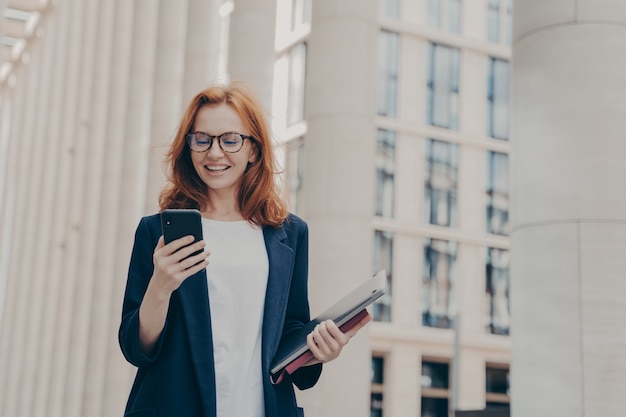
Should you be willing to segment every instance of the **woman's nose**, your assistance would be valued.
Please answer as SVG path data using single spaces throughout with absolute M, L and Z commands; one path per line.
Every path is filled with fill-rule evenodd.
M 207 152 L 207 155 L 211 157 L 220 157 L 224 155 L 223 151 L 219 145 L 219 140 L 215 137 L 211 146 Z

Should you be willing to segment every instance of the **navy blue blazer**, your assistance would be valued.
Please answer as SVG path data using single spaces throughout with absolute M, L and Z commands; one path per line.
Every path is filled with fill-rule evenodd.
M 153 252 L 161 233 L 160 214 L 142 218 L 137 228 L 130 262 L 119 333 L 119 342 L 125 358 L 138 369 L 125 410 L 126 417 L 216 417 L 215 375 L 211 321 L 206 272 L 202 271 L 188 278 L 172 295 L 164 329 L 150 354 L 142 353 L 139 341 L 139 308 L 153 272 Z M 262 366 L 266 417 L 303 417 L 303 410 L 297 407 L 293 384 L 303 390 L 311 387 L 318 381 L 322 368 L 321 364 L 302 368 L 290 375 L 286 374 L 281 384 L 273 385 L 270 380 L 270 365 L 281 340 L 310 321 L 307 286 L 308 264 L 308 228 L 303 220 L 291 214 L 281 227 L 262 227 L 269 261 L 269 272 L 265 302 L 262 332 Z

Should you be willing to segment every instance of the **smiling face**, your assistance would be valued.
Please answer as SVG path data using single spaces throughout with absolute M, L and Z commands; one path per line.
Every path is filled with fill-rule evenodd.
M 238 186 L 243 175 L 249 163 L 255 162 L 256 158 L 255 146 L 252 140 L 245 140 L 242 149 L 235 153 L 225 153 L 219 146 L 218 139 L 214 137 L 212 147 L 207 151 L 202 153 L 190 151 L 193 165 L 200 178 L 209 188 L 209 196 L 215 194 L 222 198 L 226 197 L 235 199 Z M 218 105 L 205 105 L 198 111 L 193 128 L 193 132 L 204 132 L 210 135 L 220 135 L 227 132 L 233 132 L 245 135 L 251 135 L 245 127 L 237 112 L 227 104 L 223 103 Z

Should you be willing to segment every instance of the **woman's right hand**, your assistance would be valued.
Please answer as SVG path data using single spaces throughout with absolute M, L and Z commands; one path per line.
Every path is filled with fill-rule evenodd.
M 194 241 L 194 236 L 186 236 L 173 241 L 165 246 L 163 236 L 161 236 L 155 249 L 153 256 L 154 270 L 150 285 L 153 287 L 152 289 L 165 294 L 170 294 L 178 288 L 185 279 L 204 269 L 209 263 L 208 258 L 211 252 L 203 250 L 207 244 L 203 241 L 199 241 L 190 245 Z M 200 253 L 193 256 L 189 256 L 196 251 L 200 251 Z
M 209 263 L 208 259 L 210 252 L 204 250 L 206 243 L 201 241 L 188 245 L 194 240 L 193 236 L 187 236 L 173 241 L 165 245 L 162 235 L 153 253 L 154 271 L 139 310 L 139 337 L 142 350 L 146 353 L 150 352 L 164 327 L 170 300 L 171 294 L 189 277 L 205 268 Z M 202 251 L 198 254 L 186 258 L 197 251 Z

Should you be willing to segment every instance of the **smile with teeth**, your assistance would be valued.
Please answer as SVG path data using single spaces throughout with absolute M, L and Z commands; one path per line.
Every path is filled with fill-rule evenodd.
M 229 166 L 223 165 L 221 166 L 205 166 L 206 169 L 210 171 L 216 172 L 223 171 L 229 168 Z

